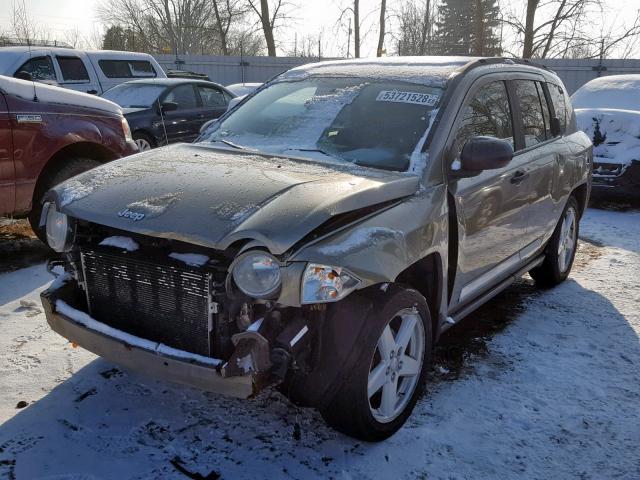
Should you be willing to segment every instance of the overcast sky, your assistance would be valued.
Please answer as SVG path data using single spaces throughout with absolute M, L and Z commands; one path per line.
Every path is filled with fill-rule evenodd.
M 296 31 L 299 49 L 304 37 L 310 35 L 315 36 L 322 31 L 322 56 L 343 56 L 346 39 L 346 28 L 339 29 L 336 25 L 341 9 L 351 3 L 349 0 L 291 0 L 299 6 L 291 12 L 295 19 L 287 23 L 287 28 L 281 27 L 277 35 L 279 42 L 279 54 L 293 50 Z M 64 40 L 66 31 L 77 28 L 82 36 L 88 39 L 104 30 L 96 16 L 97 7 L 102 0 L 24 0 L 29 14 L 36 22 L 47 27 L 57 39 Z M 376 25 L 380 0 L 361 0 L 361 10 L 363 37 L 362 56 L 375 55 L 377 40 Z M 640 0 L 604 0 L 611 7 L 606 13 L 606 20 L 620 26 L 634 18 L 640 5 Z M 13 0 L 0 0 L 0 31 L 9 31 L 11 24 L 11 4 Z M 387 0 L 390 21 L 404 0 Z M 525 0 L 509 0 L 511 5 L 520 9 L 525 5 Z M 393 49 L 393 39 L 390 35 L 386 41 L 386 46 L 390 53 Z M 594 26 L 601 22 L 600 16 L 594 16 Z M 640 50 L 634 55 L 640 58 Z

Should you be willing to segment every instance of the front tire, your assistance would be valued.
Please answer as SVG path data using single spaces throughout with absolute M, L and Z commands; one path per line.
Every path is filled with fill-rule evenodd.
M 571 270 L 577 249 L 579 232 L 579 206 L 574 196 L 569 197 L 569 198 L 559 222 L 547 246 L 543 263 L 529 272 L 531 276 L 539 287 L 552 287 L 566 280 Z
M 140 152 L 149 150 L 155 147 L 156 143 L 152 139 L 150 136 L 142 132 L 134 132 L 132 137 Z
M 411 413 L 425 385 L 427 373 L 431 367 L 432 341 L 431 316 L 425 298 L 414 290 L 394 285 L 377 297 L 367 319 L 368 330 L 363 339 L 361 354 L 352 370 L 345 372 L 342 383 L 327 406 L 321 413 L 326 422 L 339 431 L 363 441 L 381 441 L 392 435 L 401 428 Z

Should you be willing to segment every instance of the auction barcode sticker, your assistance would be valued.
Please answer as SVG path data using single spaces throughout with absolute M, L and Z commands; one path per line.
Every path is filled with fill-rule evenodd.
M 375 101 L 380 101 L 401 103 L 420 104 L 418 105 L 434 106 L 439 98 L 438 96 L 429 94 L 394 90 L 386 90 L 379 93 Z

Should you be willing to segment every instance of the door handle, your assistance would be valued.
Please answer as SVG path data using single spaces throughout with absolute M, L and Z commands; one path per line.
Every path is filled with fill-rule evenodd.
M 98 93 L 97 90 L 93 89 L 89 90 L 87 90 L 86 93 L 90 94 L 94 94 L 94 95 Z
M 521 170 L 517 170 L 513 175 L 510 180 L 510 182 L 514 184 L 518 184 L 528 177 L 529 173 L 525 171 Z

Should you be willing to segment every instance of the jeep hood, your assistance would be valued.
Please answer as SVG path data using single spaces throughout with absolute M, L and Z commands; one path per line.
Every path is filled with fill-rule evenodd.
M 284 253 L 307 234 L 334 216 L 411 195 L 419 189 L 419 177 L 341 164 L 328 164 L 299 159 L 258 155 L 212 148 L 208 146 L 183 144 L 145 152 L 110 163 L 80 175 L 54 188 L 52 192 L 62 211 L 76 218 L 136 233 L 182 241 L 222 250 L 238 240 L 255 239 L 275 254 Z

